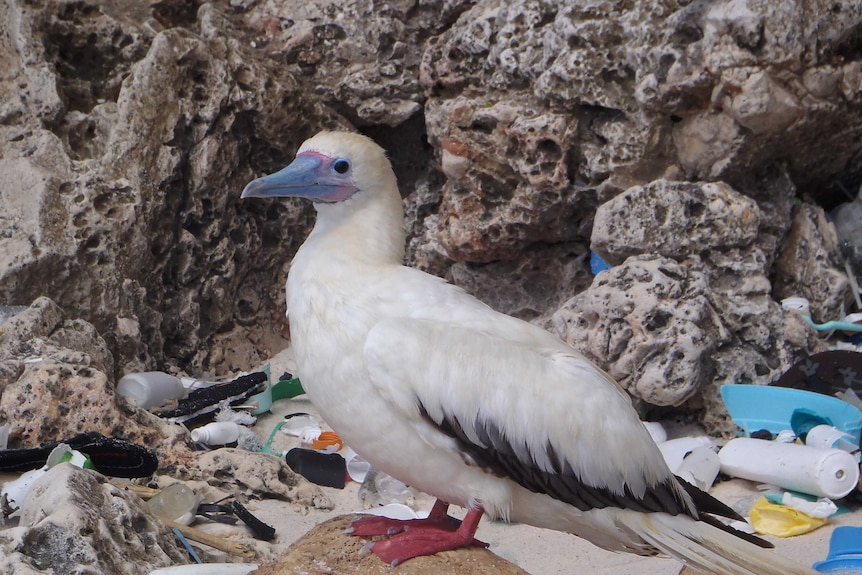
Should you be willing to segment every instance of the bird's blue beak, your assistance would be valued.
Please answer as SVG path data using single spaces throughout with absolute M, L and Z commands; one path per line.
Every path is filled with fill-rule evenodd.
M 357 191 L 357 190 L 348 174 L 341 174 L 332 169 L 333 159 L 315 152 L 306 152 L 298 155 L 294 161 L 279 172 L 253 180 L 243 190 L 241 198 L 299 197 L 324 202 L 336 202 L 345 199 Z

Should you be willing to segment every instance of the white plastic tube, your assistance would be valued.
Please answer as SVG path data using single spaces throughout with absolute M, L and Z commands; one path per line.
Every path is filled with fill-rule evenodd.
M 859 480 L 859 466 L 852 455 L 845 451 L 836 449 L 821 449 L 793 443 L 785 443 L 749 438 L 739 438 L 729 441 L 719 452 L 722 472 L 735 477 L 776 485 L 785 489 L 833 499 L 844 497 L 856 488 Z
M 201 443 L 209 445 L 224 445 L 238 441 L 240 433 L 240 426 L 234 422 L 228 421 L 223 422 L 214 422 L 195 429 L 191 431 L 191 439 L 196 443 Z
M 162 372 L 143 372 L 128 374 L 121 378 L 117 386 L 117 393 L 131 399 L 140 407 L 144 409 L 163 406 L 168 400 L 186 397 L 186 389 L 178 378 Z

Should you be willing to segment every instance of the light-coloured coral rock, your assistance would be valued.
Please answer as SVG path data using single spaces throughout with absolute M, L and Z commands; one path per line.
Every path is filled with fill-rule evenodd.
M 195 477 L 230 492 L 237 492 L 258 498 L 275 498 L 294 503 L 301 507 L 329 510 L 332 509 L 332 503 L 317 486 L 309 482 L 292 470 L 284 459 L 270 455 L 229 448 L 222 448 L 202 453 L 197 457 Z
M 795 296 L 804 297 L 810 301 L 812 318 L 821 322 L 840 319 L 851 300 L 849 282 L 838 254 L 838 242 L 834 226 L 828 221 L 822 208 L 806 204 L 796 210 L 791 227 L 776 262 L 775 297 L 780 298 Z
M 611 264 L 621 263 L 629 256 L 643 253 L 660 255 L 679 260 L 711 250 L 721 251 L 736 247 L 750 245 L 757 236 L 761 215 L 756 202 L 721 183 L 691 183 L 659 180 L 643 186 L 635 186 L 598 208 L 593 229 L 592 248 Z
M 83 432 L 98 432 L 105 436 L 123 439 L 152 449 L 156 453 L 161 469 L 181 471 L 191 458 L 192 453 L 183 430 L 133 406 L 131 402 L 116 395 L 111 374 L 113 361 L 104 340 L 97 334 L 93 326 L 81 319 L 65 320 L 63 312 L 54 302 L 46 298 L 39 298 L 29 308 L 0 324 L 0 421 L 10 423 L 9 447 L 32 448 L 44 443 L 71 438 Z
M 0 572 L 30 574 L 40 573 L 64 573 L 80 575 L 100 575 L 106 573 L 121 575 L 145 575 L 154 569 L 188 562 L 188 555 L 169 528 L 149 513 L 138 496 L 114 486 L 98 473 L 78 468 L 68 463 L 60 463 L 33 484 L 25 499 L 19 526 L 0 531 Z
M 643 256 L 629 258 L 624 264 L 601 273 L 589 289 L 568 301 L 553 317 L 551 325 L 569 343 L 603 365 L 611 375 L 634 396 L 654 405 L 677 405 L 689 398 L 706 382 L 711 380 L 711 366 L 704 360 L 719 346 L 730 338 L 708 296 L 708 282 L 704 274 L 667 258 Z

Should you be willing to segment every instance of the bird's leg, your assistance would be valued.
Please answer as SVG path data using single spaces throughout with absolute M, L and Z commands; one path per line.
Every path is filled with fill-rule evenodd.
M 474 538 L 475 533 L 484 511 L 480 506 L 469 510 L 463 521 L 453 530 L 451 521 L 442 522 L 439 516 L 433 520 L 430 514 L 428 520 L 412 520 L 425 522 L 408 524 L 404 531 L 388 539 L 373 543 L 371 549 L 379 558 L 393 566 L 412 558 L 470 546 L 486 547 L 489 545 Z M 452 520 L 445 512 L 449 505 L 444 503 L 441 511 L 447 520 Z M 438 502 L 431 512 L 439 511 Z

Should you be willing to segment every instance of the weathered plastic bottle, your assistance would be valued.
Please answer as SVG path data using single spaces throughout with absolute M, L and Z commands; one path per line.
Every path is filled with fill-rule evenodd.
M 191 439 L 196 443 L 202 443 L 208 445 L 224 445 L 236 442 L 240 434 L 240 427 L 237 423 L 229 421 L 214 422 L 192 430 L 191 433 Z
M 131 399 L 140 407 L 146 409 L 153 407 L 160 407 L 172 399 L 179 399 L 186 396 L 187 390 L 178 378 L 162 372 L 143 372 L 128 374 L 121 378 L 117 386 L 117 393 Z

